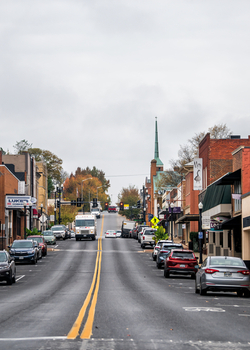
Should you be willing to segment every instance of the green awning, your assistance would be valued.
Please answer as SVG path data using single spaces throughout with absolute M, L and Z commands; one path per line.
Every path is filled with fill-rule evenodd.
M 223 185 L 217 186 L 216 182 L 207 187 L 203 203 L 203 209 L 202 211 L 204 212 L 218 205 L 223 204 L 230 204 L 231 202 L 231 186 L 229 185 Z

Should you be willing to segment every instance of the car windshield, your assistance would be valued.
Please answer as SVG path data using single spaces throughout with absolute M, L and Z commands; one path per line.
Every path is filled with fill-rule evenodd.
M 99 211 L 99 209 L 97 208 L 93 209 L 91 209 L 92 212 Z
M 26 241 L 17 241 L 13 242 L 12 247 L 13 248 L 33 248 L 33 244 L 32 241 L 28 241 L 28 240 Z
M 52 227 L 51 230 L 54 231 L 64 231 L 64 228 L 62 227 Z
M 107 233 L 116 233 L 116 231 L 112 230 L 107 230 Z
M 42 237 L 29 237 L 26 239 L 30 239 L 39 243 L 43 243 L 43 241 Z
M 75 222 L 75 226 L 79 227 L 80 226 L 95 226 L 94 220 L 92 219 L 86 219 L 84 220 L 76 220 Z
M 211 257 L 210 264 L 210 265 L 215 266 L 245 266 L 243 261 L 239 258 L 225 257 Z
M 7 261 L 7 257 L 5 253 L 4 252 L 0 252 L 0 262 L 6 262 Z
M 53 231 L 44 231 L 42 234 L 45 236 L 54 236 L 54 235 Z
M 174 253 L 173 251 L 172 257 L 175 258 L 180 258 L 193 259 L 195 258 L 192 252 L 179 251 L 175 251 Z
M 169 254 L 169 252 L 161 252 L 160 255 L 161 257 L 166 258 Z

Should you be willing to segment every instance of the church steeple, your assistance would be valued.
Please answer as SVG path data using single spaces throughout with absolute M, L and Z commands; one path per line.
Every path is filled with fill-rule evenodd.
M 159 157 L 159 153 L 158 138 L 157 120 L 157 117 L 155 117 L 155 151 L 154 158 L 157 162 L 157 167 L 163 167 L 163 163 L 161 161 Z

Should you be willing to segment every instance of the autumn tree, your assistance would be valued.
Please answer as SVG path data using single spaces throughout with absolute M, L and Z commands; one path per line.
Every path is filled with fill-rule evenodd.
M 61 223 L 65 225 L 65 226 L 74 221 L 76 214 L 77 216 L 78 209 L 77 207 L 68 205 L 62 205 L 61 208 Z M 48 215 L 54 215 L 54 206 L 49 206 L 48 209 Z M 57 210 L 57 220 L 58 218 L 58 208 Z
M 118 196 L 118 200 L 119 202 L 123 202 L 124 204 L 128 204 L 130 208 L 130 210 L 128 210 L 120 211 L 119 213 L 127 218 L 133 219 L 131 218 L 135 217 L 135 219 L 138 215 L 140 211 L 140 209 L 135 209 L 131 210 L 132 206 L 135 206 L 138 200 L 140 199 L 139 194 L 139 190 L 134 186 L 131 185 L 127 188 L 122 188 L 122 189 Z

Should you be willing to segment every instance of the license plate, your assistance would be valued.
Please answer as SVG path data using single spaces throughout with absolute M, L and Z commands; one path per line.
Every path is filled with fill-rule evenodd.
M 84 235 L 85 238 L 87 235 Z
M 185 268 L 185 264 L 180 264 L 181 269 L 182 268 Z
M 224 272 L 224 276 L 227 277 L 231 277 L 232 275 L 232 273 L 230 272 Z
M 19 257 L 20 260 L 24 259 L 24 257 Z

